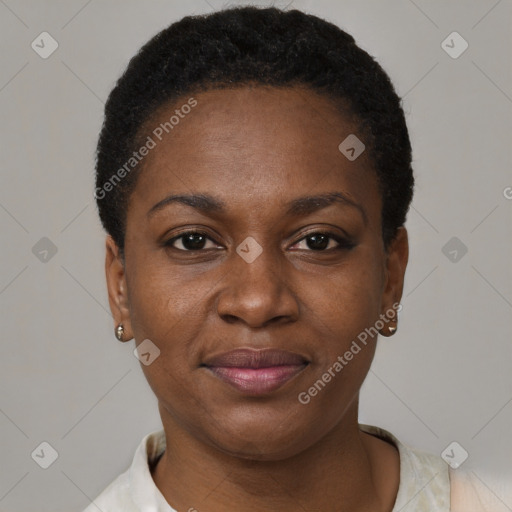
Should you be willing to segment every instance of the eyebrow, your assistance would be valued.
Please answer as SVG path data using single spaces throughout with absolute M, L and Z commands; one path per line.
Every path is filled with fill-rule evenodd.
M 287 209 L 285 214 L 294 216 L 307 215 L 324 208 L 334 203 L 337 203 L 357 209 L 360 213 L 366 226 L 368 222 L 366 212 L 362 206 L 342 192 L 331 192 L 318 195 L 300 197 L 289 201 L 286 205 Z M 167 206 L 174 203 L 184 204 L 196 209 L 205 214 L 219 213 L 218 214 L 226 213 L 226 203 L 219 199 L 207 194 L 192 194 L 190 195 L 172 194 L 157 203 L 148 211 L 147 216 L 149 218 Z

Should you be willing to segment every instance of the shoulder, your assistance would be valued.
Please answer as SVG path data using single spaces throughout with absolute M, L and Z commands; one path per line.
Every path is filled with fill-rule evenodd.
M 95 499 L 91 503 L 83 512 L 98 512 L 99 509 L 103 512 L 112 512 L 122 510 L 125 512 L 138 512 L 138 509 L 132 501 L 129 487 L 129 470 L 120 475 L 106 487 L 102 493 Z
M 395 446 L 399 452 L 400 462 L 400 481 L 393 511 L 410 512 L 448 512 L 450 505 L 450 485 L 448 467 L 441 457 L 409 446 L 403 443 L 387 430 L 372 425 L 360 425 L 361 430 L 382 439 Z
M 361 430 L 381 438 L 393 444 L 398 448 L 400 455 L 400 483 L 396 501 L 393 511 L 410 512 L 434 511 L 439 512 L 511 512 L 508 503 L 512 503 L 512 487 L 509 474 L 501 476 L 487 474 L 482 470 L 475 471 L 463 468 L 453 469 L 438 455 L 411 447 L 401 442 L 389 432 L 381 428 L 369 425 L 360 425 Z
M 512 503 L 512 486 L 510 480 L 510 475 L 503 477 L 497 477 L 483 473 L 481 475 L 472 470 L 450 469 L 450 475 L 452 498 L 452 505 L 451 512 L 510 512 L 510 508 L 507 503 Z
M 83 512 L 120 512 L 137 512 L 141 511 L 141 505 L 145 506 L 161 499 L 151 477 L 150 470 L 150 465 L 155 458 L 159 456 L 161 452 L 165 447 L 165 439 L 162 430 L 147 435 L 143 438 L 135 452 L 130 468 L 113 480 L 90 504 Z

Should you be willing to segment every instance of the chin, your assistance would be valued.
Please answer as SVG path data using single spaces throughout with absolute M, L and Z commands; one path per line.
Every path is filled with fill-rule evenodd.
M 300 453 L 308 447 L 298 439 L 285 443 L 280 439 L 273 440 L 269 443 L 268 439 L 262 440 L 255 440 L 250 443 L 243 441 L 238 443 L 232 439 L 227 441 L 221 440 L 216 444 L 216 448 L 220 450 L 227 455 L 240 459 L 251 461 L 281 461 L 292 457 Z
M 263 411 L 256 416 L 247 415 L 243 418 L 225 415 L 216 423 L 220 429 L 204 433 L 214 447 L 229 455 L 246 460 L 274 461 L 281 460 L 295 456 L 306 449 L 317 441 L 319 436 L 319 429 L 307 424 L 303 416 L 300 422 L 286 415 L 278 415 L 273 422 L 271 417 Z

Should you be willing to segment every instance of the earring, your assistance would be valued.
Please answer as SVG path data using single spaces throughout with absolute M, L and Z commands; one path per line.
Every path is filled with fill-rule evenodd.
M 388 326 L 388 331 L 390 336 L 391 336 L 395 334 L 397 330 L 397 326 Z
M 123 342 L 124 328 L 122 324 L 120 324 L 116 327 L 115 332 L 116 337 L 119 341 Z
M 392 336 L 396 333 L 398 320 L 394 320 L 395 323 L 395 325 L 387 325 L 387 332 L 383 329 L 379 330 L 379 333 L 384 336 L 388 337 Z M 392 321 L 394 321 L 393 320 L 389 320 Z

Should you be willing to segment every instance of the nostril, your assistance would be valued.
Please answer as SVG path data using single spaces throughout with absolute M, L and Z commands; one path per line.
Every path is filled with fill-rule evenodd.
M 237 317 L 234 315 L 229 314 L 226 314 L 222 315 L 222 317 L 226 322 L 231 324 L 236 322 L 237 321 Z

